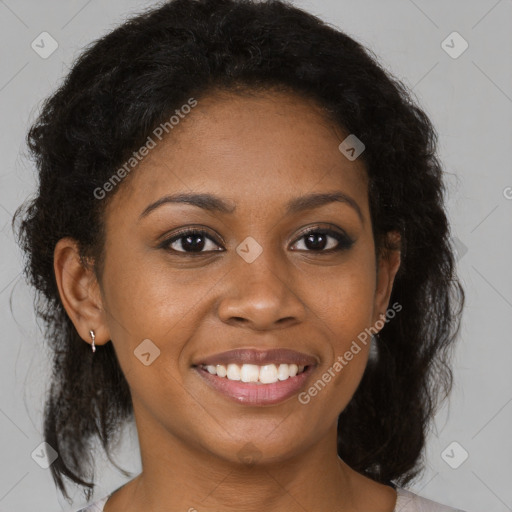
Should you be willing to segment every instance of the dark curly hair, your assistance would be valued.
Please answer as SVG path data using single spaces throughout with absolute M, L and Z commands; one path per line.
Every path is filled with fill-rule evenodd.
M 387 248 L 385 234 L 392 230 L 400 231 L 402 257 L 390 300 L 403 306 L 400 314 L 385 325 L 377 338 L 378 359 L 369 361 L 357 390 L 338 420 L 338 454 L 348 465 L 378 482 L 405 485 L 423 471 L 423 451 L 430 420 L 452 388 L 451 351 L 459 330 L 465 295 L 455 272 L 455 259 L 444 202 L 445 189 L 442 167 L 436 153 L 437 132 L 402 82 L 389 75 L 372 52 L 337 29 L 283 0 L 173 0 L 138 14 L 85 48 L 56 92 L 44 102 L 39 116 L 27 132 L 27 144 L 40 176 L 37 195 L 19 207 L 13 218 L 13 228 L 21 215 L 18 242 L 26 254 L 25 274 L 36 291 L 35 308 L 45 324 L 45 335 L 53 353 L 53 374 L 44 412 L 44 439 L 60 454 L 50 468 L 57 487 L 68 498 L 63 476 L 82 486 L 88 500 L 95 485 L 85 479 L 93 477 L 90 441 L 98 438 L 112 463 L 109 452 L 124 420 L 133 418 L 131 395 L 111 342 L 97 348 L 93 366 L 90 346 L 82 341 L 61 304 L 53 268 L 53 252 L 58 239 L 70 236 L 78 241 L 83 264 L 92 265 L 101 283 L 105 233 L 103 224 L 105 208 L 115 191 L 99 202 L 94 194 L 163 121 L 191 97 L 198 99 L 214 91 L 248 94 L 280 89 L 314 100 L 343 131 L 355 134 L 367 147 L 361 157 L 369 178 L 368 196 L 377 255 Z

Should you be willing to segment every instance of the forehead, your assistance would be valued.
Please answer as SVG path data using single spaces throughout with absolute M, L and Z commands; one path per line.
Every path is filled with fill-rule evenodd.
M 215 194 L 226 198 L 238 206 L 237 212 L 260 210 L 262 205 L 284 204 L 291 198 L 312 192 L 343 191 L 357 200 L 362 210 L 367 210 L 367 173 L 361 160 L 350 161 L 338 149 L 339 144 L 348 134 L 328 118 L 314 101 L 293 94 L 280 92 L 267 92 L 259 94 L 243 95 L 226 93 L 209 95 L 197 100 L 197 104 L 189 113 L 180 115 L 179 123 L 161 141 L 154 137 L 155 144 L 116 193 L 110 207 L 118 212 L 120 207 L 127 215 L 138 214 L 151 202 L 165 194 L 199 192 Z

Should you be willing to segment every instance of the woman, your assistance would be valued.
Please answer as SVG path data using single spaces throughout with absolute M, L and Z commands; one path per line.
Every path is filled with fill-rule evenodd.
M 434 127 L 400 82 L 389 76 L 360 44 L 304 11 L 280 1 L 175 0 L 133 18 L 93 44 L 82 54 L 57 92 L 48 99 L 27 138 L 40 174 L 39 193 L 23 213 L 19 240 L 27 254 L 26 272 L 40 296 L 39 308 L 54 355 L 54 378 L 45 409 L 44 439 L 59 455 L 50 467 L 57 486 L 67 498 L 63 476 L 84 487 L 87 501 L 94 487 L 89 442 L 99 439 L 107 453 L 125 421 L 135 419 L 141 451 L 142 473 L 86 509 L 105 512 L 162 511 L 324 510 L 381 512 L 450 509 L 404 489 L 420 472 L 427 430 L 436 408 L 449 393 L 452 376 L 447 362 L 459 328 L 465 295 L 457 278 L 444 205 L 443 171 L 436 155 Z

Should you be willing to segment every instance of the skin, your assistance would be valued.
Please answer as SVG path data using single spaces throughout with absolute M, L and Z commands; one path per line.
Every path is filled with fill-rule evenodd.
M 167 138 L 163 139 L 117 189 L 106 211 L 106 260 L 101 280 L 80 264 L 75 242 L 68 238 L 60 240 L 55 249 L 55 272 L 63 304 L 81 337 L 90 344 L 89 329 L 94 329 L 98 346 L 111 340 L 131 390 L 143 472 L 112 495 L 105 506 L 105 512 L 160 511 L 296 511 L 392 512 L 397 492 L 352 470 L 336 455 L 336 420 L 354 394 L 367 364 L 369 343 L 305 406 L 294 396 L 282 403 L 263 407 L 240 405 L 209 388 L 190 365 L 201 357 L 236 348 L 290 348 L 315 356 L 320 362 L 309 382 L 315 382 L 367 327 L 373 326 L 386 312 L 401 253 L 391 250 L 376 261 L 368 199 L 368 179 L 362 160 L 349 161 L 337 147 L 347 135 L 327 120 L 314 102 L 283 92 L 269 92 L 247 97 L 216 93 L 204 98 Z M 170 193 L 212 193 L 236 206 L 236 213 L 211 212 L 188 204 L 164 204 L 139 220 L 140 213 L 151 203 Z M 334 202 L 285 216 L 287 201 L 314 192 L 342 191 L 359 205 L 362 220 L 348 203 Z M 349 249 L 326 252 L 339 243 L 329 235 L 323 249 L 308 244 L 303 230 L 321 225 L 349 235 L 355 241 Z M 207 228 L 209 238 L 198 256 L 181 237 L 166 249 L 157 247 L 162 238 L 192 225 Z M 250 264 L 237 254 L 236 247 L 249 235 L 258 242 L 264 251 Z M 144 339 L 151 339 L 161 354 L 147 367 L 133 353 Z M 243 449 L 253 451 L 256 462 L 248 465 L 238 454 Z

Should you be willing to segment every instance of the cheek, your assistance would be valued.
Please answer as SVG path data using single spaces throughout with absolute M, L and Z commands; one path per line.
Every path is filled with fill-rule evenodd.
M 115 251 L 111 249 L 110 260 L 105 262 L 104 287 L 107 320 L 111 337 L 120 365 L 133 393 L 144 395 L 146 400 L 160 390 L 165 390 L 165 400 L 178 402 L 182 403 L 183 373 L 179 367 L 187 341 L 193 337 L 201 318 L 208 313 L 205 309 L 208 294 L 223 275 L 205 272 L 199 280 L 196 272 L 180 270 L 142 256 L 134 257 L 118 252 L 118 260 Z M 122 258 L 122 264 L 114 264 Z
M 339 412 L 344 409 L 352 397 L 362 377 L 367 363 L 371 340 L 371 324 L 373 316 L 373 302 L 376 282 L 374 272 L 373 261 L 369 258 L 354 258 L 353 262 L 344 269 L 334 273 L 319 286 L 315 286 L 315 293 L 310 303 L 316 305 L 317 316 L 321 322 L 319 327 L 327 335 L 330 342 L 327 355 L 312 385 L 307 391 L 308 397 L 324 395 L 325 399 L 324 406 L 331 405 Z
M 372 259 L 355 256 L 345 265 L 339 266 L 321 279 L 310 276 L 309 283 L 315 282 L 314 286 L 309 285 L 308 299 L 311 306 L 315 308 L 316 313 L 327 329 L 337 354 L 344 352 L 346 344 L 350 345 L 350 341 L 358 336 L 365 328 L 370 327 L 373 316 L 374 301 L 376 281 L 375 271 Z M 304 286 L 308 286 L 305 281 Z
M 135 340 L 154 337 L 164 346 L 168 338 L 173 336 L 173 330 L 185 328 L 195 307 L 204 299 L 208 290 L 213 287 L 218 277 L 206 272 L 201 274 L 201 280 L 197 276 L 197 272 L 174 268 L 157 258 L 146 257 L 142 254 L 123 254 L 119 251 L 120 258 L 116 259 L 116 251 L 112 250 L 109 261 L 105 265 L 104 284 L 107 312 L 111 317 L 113 328 Z M 119 265 L 116 261 L 122 261 Z
M 332 345 L 332 351 L 331 355 L 318 370 L 306 389 L 298 395 L 299 403 L 308 411 L 307 420 L 311 425 L 311 430 L 320 432 L 327 425 L 336 424 L 338 417 L 351 401 L 360 383 L 366 367 L 370 345 L 359 342 L 356 337 L 351 336 L 348 331 L 339 337 Z

